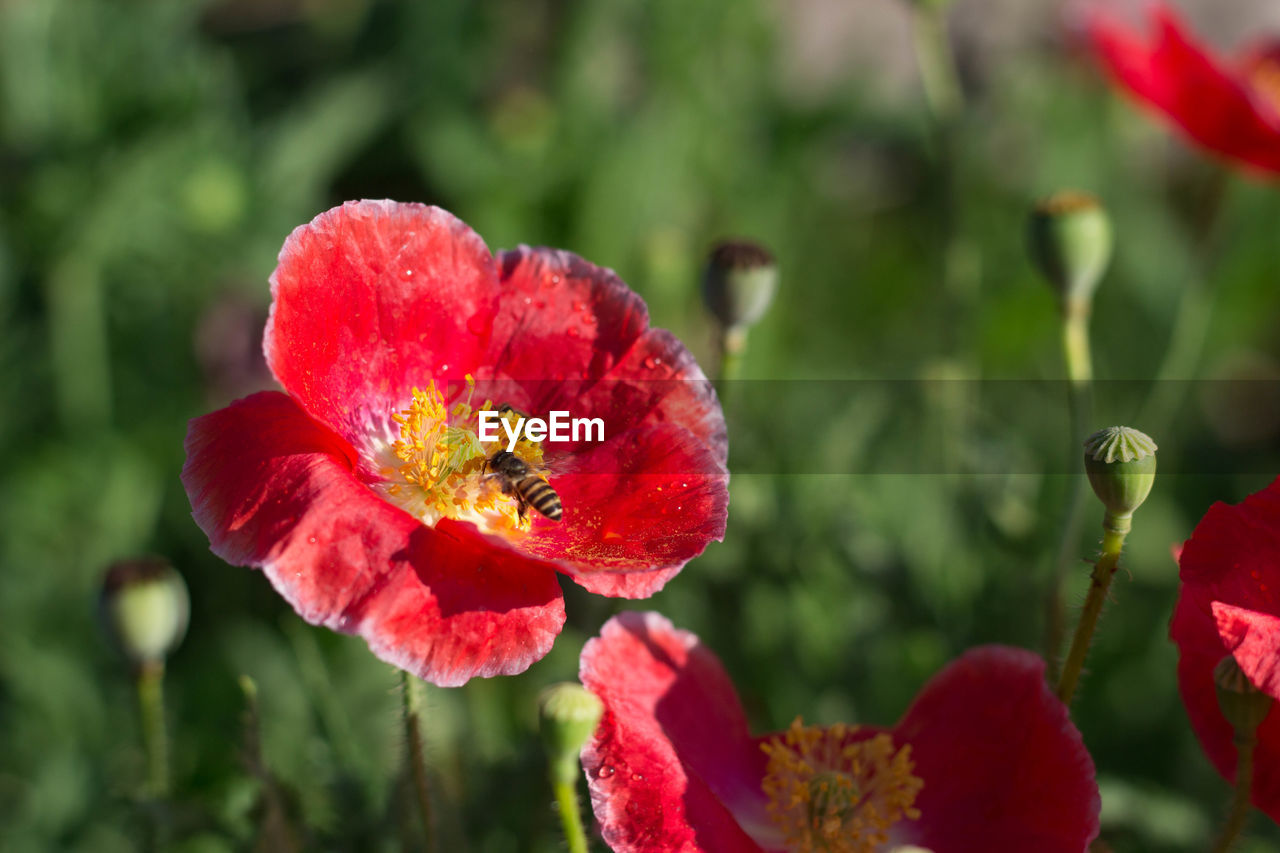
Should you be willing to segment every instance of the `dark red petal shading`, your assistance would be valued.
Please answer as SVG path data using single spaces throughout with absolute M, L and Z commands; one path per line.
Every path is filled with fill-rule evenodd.
M 767 825 L 766 802 L 760 786 L 765 764 L 764 755 L 749 736 L 745 715 L 734 689 L 717 658 L 689 632 L 677 630 L 657 613 L 624 613 L 607 621 L 599 637 L 588 641 L 582 652 L 580 675 L 583 684 L 603 701 L 605 712 L 599 728 L 581 753 L 594 809 L 606 842 L 619 853 L 658 853 L 662 851 L 721 853 L 759 853 L 763 849 L 748 836 L 734 815 Z
M 229 563 L 262 567 L 276 589 L 306 621 L 365 638 L 376 655 L 435 684 L 454 687 L 472 677 L 520 673 L 548 652 L 564 621 L 563 602 L 554 571 L 548 565 L 488 546 L 466 525 L 443 523 L 433 531 L 373 494 L 353 475 L 354 453 L 342 439 L 306 415 L 289 396 L 265 391 L 191 422 L 186 442 L 187 458 L 182 475 L 196 521 L 209 538 L 213 552 Z
M 596 266 L 567 251 L 523 246 L 498 254 L 502 297 L 494 324 L 486 361 L 497 373 L 516 380 L 595 380 L 609 371 L 648 327 L 648 311 L 642 299 L 622 282 L 612 270 Z M 550 401 L 534 398 L 530 403 L 535 410 L 550 410 Z
M 1171 119 L 1186 135 L 1210 150 L 1269 172 L 1280 172 L 1280 128 L 1274 121 L 1274 111 L 1260 107 L 1249 84 L 1223 69 L 1210 52 L 1195 42 L 1173 10 L 1161 3 L 1153 12 L 1158 33 L 1150 44 L 1123 25 L 1098 10 L 1088 22 L 1089 37 L 1108 72 L 1121 86 Z
M 544 416 L 552 410 L 567 410 L 575 417 L 599 417 L 605 420 L 605 436 L 613 436 L 643 423 L 672 422 L 692 431 L 725 461 L 727 454 L 726 427 L 714 389 L 684 345 L 669 331 L 649 328 L 647 310 L 642 300 L 609 269 L 598 267 L 567 251 L 522 247 L 499 254 L 503 293 L 488 356 L 494 375 L 515 380 L 521 389 L 509 396 L 519 396 L 530 414 Z M 573 454 L 584 445 L 566 444 L 558 448 Z M 481 391 L 497 400 L 503 394 L 482 387 Z
M 1280 603 L 1275 592 L 1280 583 L 1280 479 L 1237 505 L 1213 504 L 1182 549 L 1179 561 L 1182 584 L 1169 635 L 1179 647 L 1179 688 L 1191 722 L 1207 755 L 1223 777 L 1233 784 L 1236 758 L 1232 728 L 1219 710 L 1212 671 L 1222 657 L 1232 652 L 1250 680 L 1273 697 L 1280 698 L 1280 658 Z M 1256 806 L 1280 822 L 1280 714 L 1272 713 L 1259 729 L 1252 800 Z
M 553 562 L 590 590 L 639 597 L 653 594 L 683 565 L 703 551 L 710 540 L 722 540 L 727 520 L 728 474 L 713 453 L 687 430 L 666 423 L 631 431 L 584 450 L 571 460 L 572 468 L 550 479 L 564 506 L 564 518 L 558 525 L 538 521 L 536 532 L 519 543 L 522 552 Z M 629 573 L 625 580 L 615 574 Z
M 1046 686 L 1043 661 L 1030 651 L 1000 646 L 984 646 L 966 652 L 930 680 L 892 732 L 896 743 L 911 743 L 916 772 L 925 782 L 916 803 L 922 817 L 895 826 L 909 842 L 943 853 L 988 853 L 995 850 L 1080 853 L 1098 833 L 1100 802 L 1093 763 L 1065 707 Z
M 312 415 L 354 443 L 365 431 L 370 412 L 380 416 L 404 406 L 413 386 L 425 387 L 430 379 L 460 378 L 481 366 L 498 300 L 496 265 L 482 240 L 462 222 L 439 208 L 385 201 L 358 201 L 331 209 L 293 232 L 285 242 L 272 281 L 273 304 L 264 344 L 269 366 L 284 388 Z

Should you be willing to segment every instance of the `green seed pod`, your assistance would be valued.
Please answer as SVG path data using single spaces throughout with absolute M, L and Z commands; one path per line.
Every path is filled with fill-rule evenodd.
M 1035 205 L 1029 220 L 1029 250 L 1032 260 L 1058 294 L 1064 311 L 1068 313 L 1087 313 L 1095 290 L 1108 265 L 1112 247 L 1112 232 L 1109 217 L 1096 196 L 1078 191 L 1061 191 Z
M 540 730 L 552 772 L 557 781 L 571 784 L 577 779 L 579 771 L 579 753 L 589 737 L 594 733 L 603 712 L 603 705 L 599 699 L 579 684 L 567 682 L 548 687 L 540 696 Z
M 1084 443 L 1084 463 L 1091 486 L 1111 517 L 1126 519 L 1145 501 L 1152 488 L 1156 471 L 1156 445 L 1150 437 L 1137 430 L 1121 426 L 1112 426 L 1094 433 Z
M 1260 691 L 1246 676 L 1233 656 L 1227 655 L 1214 668 L 1214 682 L 1220 708 L 1237 733 L 1252 734 L 1268 715 L 1275 701 L 1270 696 Z
M 156 556 L 116 562 L 106 571 L 100 598 L 100 608 L 107 628 L 116 644 L 136 667 L 160 663 L 180 644 L 187 630 L 189 614 L 189 598 L 187 588 L 181 576 L 165 561 Z
M 778 270 L 772 254 L 761 245 L 746 240 L 726 240 L 716 244 L 710 252 L 703 280 L 703 295 L 706 306 L 724 330 L 746 329 L 758 322 L 765 314 L 772 302 L 778 283 Z

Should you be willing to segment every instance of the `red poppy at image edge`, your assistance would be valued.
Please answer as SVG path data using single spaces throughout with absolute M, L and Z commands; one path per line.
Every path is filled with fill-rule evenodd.
M 1221 58 L 1200 44 L 1172 8 L 1158 3 L 1151 8 L 1151 35 L 1141 34 L 1118 20 L 1101 5 L 1094 5 L 1086 20 L 1087 37 L 1105 69 L 1118 85 L 1174 123 L 1190 139 L 1209 150 L 1260 172 L 1280 173 L 1280 39 L 1253 44 L 1230 58 Z
M 363 637 L 376 655 L 435 684 L 453 687 L 473 677 L 520 673 L 548 652 L 566 617 L 557 572 L 601 595 L 636 598 L 654 594 L 711 541 L 723 539 L 727 512 L 727 443 L 723 416 L 711 385 L 675 335 L 649 327 L 646 304 L 613 273 L 564 251 L 523 247 L 494 255 L 467 225 L 438 207 L 364 200 L 331 209 L 289 235 L 271 281 L 272 307 L 263 342 L 268 365 L 286 393 L 260 392 L 190 422 L 182 478 L 197 520 L 218 556 L 231 564 L 261 567 L 278 591 L 306 621 Z M 559 523 L 537 514 L 519 524 L 514 499 L 497 494 L 505 513 L 451 513 L 448 493 L 431 510 L 423 491 L 387 481 L 395 430 L 447 425 L 430 418 L 470 399 L 478 409 L 487 399 L 542 418 L 555 409 L 605 421 L 604 442 L 547 443 L 544 460 L 564 508 Z M 479 459 L 470 459 L 455 479 L 469 488 L 485 483 Z
M 1276 700 L 1280 697 L 1280 479 L 1236 506 L 1218 502 L 1210 508 L 1179 552 L 1180 588 L 1170 633 L 1180 652 L 1178 671 L 1179 687 L 1190 721 L 1208 757 L 1222 776 L 1234 785 L 1236 758 L 1232 727 L 1220 711 L 1212 669 L 1227 655 L 1232 653 L 1245 676 L 1260 690 Z M 1280 823 L 1280 715 L 1273 709 L 1258 729 L 1252 799 L 1256 807 Z
M 627 612 L 610 620 L 582 651 L 581 682 L 602 700 L 605 715 L 582 754 L 594 811 L 607 844 L 620 853 L 669 851 L 723 853 L 798 850 L 870 851 L 915 844 L 937 853 L 985 853 L 1009 851 L 1080 853 L 1098 833 L 1100 800 L 1092 761 L 1063 705 L 1046 686 L 1043 660 L 1029 651 L 1001 646 L 978 647 L 952 662 L 927 682 L 896 727 L 811 727 L 753 738 L 734 688 L 718 659 L 692 633 L 676 629 L 660 614 Z M 797 823 L 812 819 L 814 807 L 837 805 L 824 814 L 839 838 L 833 846 L 788 840 L 788 818 L 770 811 L 795 794 Z M 877 821 L 856 807 L 861 796 L 882 818 L 898 804 L 918 811 L 891 822 L 878 839 L 859 834 Z M 830 783 L 849 769 L 836 766 L 845 761 L 862 769 L 843 800 Z M 782 748 L 791 734 L 810 748 L 807 754 Z M 837 752 L 825 751 L 834 732 Z

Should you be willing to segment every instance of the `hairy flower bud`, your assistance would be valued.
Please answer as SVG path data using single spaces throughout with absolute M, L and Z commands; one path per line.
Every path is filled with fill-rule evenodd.
M 1274 703 L 1273 698 L 1262 692 L 1248 679 L 1233 656 L 1227 654 L 1214 668 L 1214 682 L 1220 708 L 1237 733 L 1252 734 L 1266 717 Z
M 771 253 L 759 244 L 744 240 L 726 240 L 718 243 L 711 249 L 703 279 L 703 297 L 709 310 L 724 329 L 745 329 L 757 323 L 769 308 L 777 288 L 778 274 L 776 263 Z
M 559 782 L 572 783 L 579 777 L 578 755 L 588 738 L 593 734 L 602 714 L 603 707 L 600 699 L 577 683 L 566 682 L 549 687 L 540 695 L 540 731 L 553 774 Z
M 187 629 L 189 614 L 189 600 L 187 588 L 180 574 L 160 557 L 143 557 L 114 563 L 105 574 L 99 605 L 107 628 L 115 642 L 134 665 L 140 667 L 160 662 L 181 643 Z
M 1030 255 L 1037 267 L 1059 295 L 1064 311 L 1071 313 L 1087 313 L 1095 290 L 1109 262 L 1112 246 L 1112 231 L 1108 215 L 1096 196 L 1077 191 L 1061 191 L 1043 200 L 1035 206 L 1030 217 L 1028 230 Z
M 1153 485 L 1156 469 L 1156 445 L 1150 437 L 1139 431 L 1128 427 L 1112 426 L 1092 434 L 1084 443 L 1084 463 L 1091 486 L 1110 516 L 1127 519 L 1147 498 Z

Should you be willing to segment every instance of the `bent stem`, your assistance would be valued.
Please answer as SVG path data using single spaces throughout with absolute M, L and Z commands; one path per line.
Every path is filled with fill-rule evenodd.
M 1257 739 L 1256 730 L 1247 734 L 1237 733 L 1235 740 L 1237 752 L 1236 783 L 1231 806 L 1221 832 L 1212 849 L 1212 853 L 1227 853 L 1232 849 L 1242 832 L 1249 814 L 1254 765 L 1254 757 Z
M 1088 326 L 1088 308 L 1069 307 L 1063 312 L 1062 334 L 1065 366 L 1068 379 L 1068 407 L 1072 442 L 1078 442 L 1085 435 L 1092 408 L 1092 368 Z M 1079 540 L 1086 501 L 1083 478 L 1077 475 L 1072 478 L 1068 502 L 1068 510 L 1051 575 L 1046 603 L 1046 659 L 1055 669 L 1065 627 L 1063 597 L 1063 585 Z M 1078 448 L 1073 446 L 1070 459 L 1074 464 L 1078 458 Z
M 423 682 L 402 669 L 402 707 L 408 750 L 408 758 L 416 802 L 420 817 L 428 851 L 436 851 L 434 818 L 423 752 L 423 740 L 421 730 L 421 715 L 423 707 Z
M 1057 686 L 1057 695 L 1064 704 L 1069 705 L 1076 689 L 1090 645 L 1114 575 L 1118 567 L 1118 562 L 1123 544 L 1131 526 L 1132 515 L 1118 516 L 1108 513 L 1103 522 L 1104 532 L 1101 555 L 1095 564 L 1087 597 Z
M 566 843 L 569 853 L 588 853 L 587 839 L 581 817 L 575 782 L 558 778 L 553 769 L 551 781 Z
M 163 799 L 169 794 L 168 763 L 168 747 L 166 734 L 163 691 L 164 665 L 162 661 L 146 661 L 138 668 L 136 686 L 140 712 L 141 726 L 148 771 L 146 788 L 148 796 L 155 799 Z

